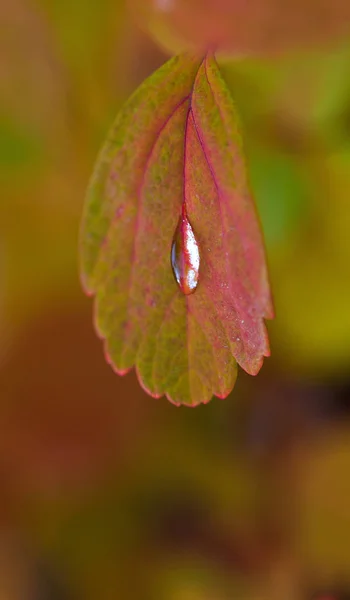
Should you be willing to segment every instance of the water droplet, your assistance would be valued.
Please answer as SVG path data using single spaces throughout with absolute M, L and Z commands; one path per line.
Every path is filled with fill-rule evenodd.
M 182 292 L 186 295 L 193 293 L 198 285 L 200 258 L 198 244 L 195 238 L 193 230 L 189 222 L 187 217 L 185 205 L 183 205 L 182 212 L 175 233 L 171 250 L 171 264 L 175 278 Z

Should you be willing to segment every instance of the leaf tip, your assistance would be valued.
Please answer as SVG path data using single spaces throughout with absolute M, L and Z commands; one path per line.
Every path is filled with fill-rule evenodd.
M 162 393 L 158 393 L 154 391 L 153 391 L 148 387 L 146 385 L 143 380 L 142 376 L 137 365 L 137 363 L 134 368 L 137 380 L 140 386 L 145 393 L 153 398 L 158 399 L 160 399 L 163 395 Z
M 243 367 L 247 374 L 254 376 L 254 377 L 258 375 L 263 365 L 266 354 L 264 354 L 264 355 L 257 359 L 247 364 Z
M 95 291 L 91 285 L 89 285 L 88 278 L 85 273 L 82 267 L 80 265 L 80 275 L 79 280 L 80 278 L 80 284 L 83 292 L 87 297 L 91 298 L 95 295 Z

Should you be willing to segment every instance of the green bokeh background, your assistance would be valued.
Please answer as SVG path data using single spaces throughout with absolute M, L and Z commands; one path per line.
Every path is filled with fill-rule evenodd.
M 331 46 L 305 51 L 295 49 L 278 56 L 222 61 L 222 69 L 241 116 L 251 180 L 265 233 L 277 319 L 269 325 L 272 353 L 257 379 L 242 374 L 230 398 L 191 410 L 147 397 L 132 374 L 119 379 L 104 362 L 101 344 L 92 331 L 91 301 L 82 295 L 77 268 L 77 234 L 86 185 L 99 147 L 119 107 L 140 82 L 168 58 L 152 36 L 140 29 L 122 1 L 103 0 L 84 3 L 53 0 L 3 0 L 0 10 L 0 600 L 54 599 L 225 600 L 307 600 L 315 590 L 340 585 L 350 588 L 350 143 L 350 39 L 336 40 Z

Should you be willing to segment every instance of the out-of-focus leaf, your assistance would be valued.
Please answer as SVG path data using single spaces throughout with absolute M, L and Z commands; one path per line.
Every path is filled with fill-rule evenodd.
M 319 45 L 345 37 L 350 32 L 350 5 L 348 0 L 293 0 L 252 0 L 248 2 L 227 0 L 128 0 L 141 25 L 147 28 L 161 45 L 172 52 L 178 52 L 189 46 L 206 46 L 214 44 L 239 54 L 254 53 L 274 53 L 296 48 Z
M 263 226 L 264 233 L 267 245 L 276 246 L 284 241 L 291 231 L 297 227 L 300 217 L 305 209 L 307 196 L 298 167 L 294 158 L 283 153 L 264 147 L 255 146 L 249 153 L 249 172 Z
M 300 372 L 312 373 L 317 377 L 338 373 L 347 376 L 350 361 L 349 352 L 350 316 L 348 308 L 350 300 L 349 278 L 343 275 L 348 272 L 350 253 L 348 233 L 350 225 L 349 193 L 350 187 L 350 152 L 346 150 L 327 156 L 305 158 L 305 171 L 309 177 L 309 203 L 303 226 L 289 238 L 289 248 L 277 255 L 272 255 L 271 265 L 274 281 L 274 291 L 277 310 L 280 305 L 278 328 L 272 324 L 271 331 L 280 357 Z
M 49 157 L 54 154 L 53 147 L 57 148 L 62 142 L 65 131 L 65 118 L 66 105 L 64 72 L 57 56 L 54 45 L 47 31 L 47 25 L 40 12 L 36 10 L 25 0 L 15 0 L 9 3 L 0 2 L 0 21 L 1 25 L 0 44 L 0 72 L 1 122 L 15 125 L 18 133 L 22 132 L 22 137 L 28 135 L 39 148 L 45 145 Z
M 244 125 L 246 145 L 250 138 L 264 145 L 264 151 L 275 145 L 276 152 L 282 149 L 284 153 L 294 155 L 312 151 L 318 153 L 324 145 L 335 147 L 344 142 L 347 135 L 346 119 L 350 86 L 347 74 L 350 57 L 350 47 L 347 43 L 330 51 L 325 49 L 309 52 L 296 52 L 272 58 L 252 56 L 241 60 L 220 61 L 220 69 L 233 96 Z
M 121 0 L 102 0 L 95 2 L 63 4 L 60 0 L 38 0 L 50 23 L 51 37 L 55 40 L 57 53 L 64 65 L 69 85 L 67 92 L 67 97 L 71 113 L 69 117 L 74 125 L 75 136 L 85 134 L 87 121 L 91 131 L 99 137 L 100 127 L 105 126 L 111 110 L 111 92 L 114 92 L 114 103 L 121 94 L 120 86 L 115 85 L 120 76 L 118 72 L 117 57 L 125 53 L 124 32 L 127 25 L 125 21 L 125 3 Z M 80 126 L 84 132 L 79 131 Z
M 141 86 L 121 112 L 100 157 L 89 192 L 82 228 L 82 273 L 85 291 L 96 295 L 96 325 L 101 337 L 105 338 L 107 358 L 121 375 L 135 365 L 142 385 L 154 396 L 166 395 L 173 402 L 193 405 L 210 400 L 213 394 L 223 398 L 232 390 L 236 375 L 236 360 L 249 374 L 257 374 L 269 349 L 263 317 L 272 317 L 272 311 L 262 239 L 254 205 L 249 193 L 235 108 L 213 57 L 208 55 L 203 61 L 185 54 L 170 61 Z M 192 248 L 185 248 L 185 216 L 189 220 L 199 247 L 199 285 L 193 294 L 184 295 L 176 283 L 170 268 L 170 252 L 175 231 L 178 231 L 185 263 Z

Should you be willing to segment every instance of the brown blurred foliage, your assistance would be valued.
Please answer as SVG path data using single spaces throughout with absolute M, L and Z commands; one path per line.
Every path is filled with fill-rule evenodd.
M 135 16 L 122 1 L 106 0 L 83 3 L 54 0 L 17 0 L 0 2 L 0 166 L 0 600 L 138 598 L 148 600 L 308 600 L 316 590 L 349 589 L 350 523 L 349 457 L 350 337 L 349 219 L 350 167 L 350 42 L 348 32 L 349 2 L 204 2 L 158 2 L 162 16 L 148 22 L 140 4 Z M 271 326 L 272 356 L 257 379 L 241 374 L 231 397 L 191 411 L 145 396 L 133 373 L 119 379 L 105 363 L 101 344 L 93 331 L 91 302 L 81 293 L 77 268 L 77 236 L 85 189 L 97 151 L 119 106 L 138 84 L 167 58 L 160 47 L 173 48 L 179 35 L 194 41 L 231 34 L 236 54 L 255 53 L 253 57 L 221 65 L 242 117 L 249 168 L 265 232 L 278 318 Z M 320 48 L 301 52 L 301 45 L 317 44 Z

